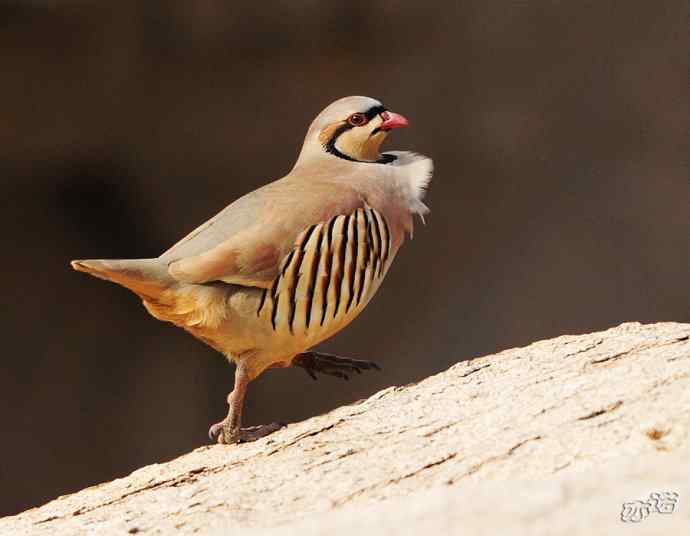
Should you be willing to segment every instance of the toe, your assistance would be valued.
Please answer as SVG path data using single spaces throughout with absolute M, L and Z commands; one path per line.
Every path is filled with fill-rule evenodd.
M 208 432 L 209 439 L 214 442 L 215 442 L 220 438 L 222 430 L 223 424 L 222 420 L 221 422 L 213 424 L 209 429 Z
M 353 360 L 351 365 L 355 368 L 360 372 L 363 370 L 381 370 L 381 367 L 376 363 L 372 361 L 357 360 Z
M 304 368 L 306 372 L 312 379 L 316 379 L 316 373 L 320 373 L 337 377 L 345 380 L 349 380 L 349 374 L 360 374 L 365 370 L 381 370 L 381 367 L 376 363 L 372 361 L 347 358 L 331 354 L 316 352 L 306 352 L 297 356 L 292 364 Z
M 244 428 L 240 429 L 239 442 L 249 442 L 257 440 L 266 436 L 284 427 L 284 423 L 277 422 L 269 424 Z
M 381 370 L 381 367 L 376 363 L 372 361 L 362 360 L 352 360 L 352 366 L 356 368 L 361 371 L 362 370 L 371 370 L 369 369 Z

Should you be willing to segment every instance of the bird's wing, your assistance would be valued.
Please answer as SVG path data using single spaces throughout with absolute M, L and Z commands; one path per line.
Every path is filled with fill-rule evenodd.
M 361 195 L 342 182 L 310 182 L 281 180 L 271 184 L 241 198 L 165 252 L 160 258 L 168 262 L 170 275 L 178 281 L 189 283 L 202 283 L 218 281 L 247 286 L 269 288 L 280 271 L 281 262 L 293 249 L 298 238 L 310 227 L 342 214 L 348 214 L 365 205 Z

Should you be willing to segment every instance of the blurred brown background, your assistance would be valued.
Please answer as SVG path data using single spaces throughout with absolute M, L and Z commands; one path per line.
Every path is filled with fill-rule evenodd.
M 437 168 L 428 199 L 433 213 L 403 249 L 377 298 L 350 328 L 322 346 L 325 350 L 379 360 L 385 371 L 344 383 L 329 377 L 314 383 L 300 370 L 269 371 L 250 387 L 246 423 L 301 419 L 369 395 L 389 385 L 416 381 L 463 359 L 555 335 L 601 329 L 626 321 L 690 321 L 689 294 L 690 185 L 688 175 L 688 5 L 686 1 L 455 1 L 405 3 L 376 1 L 255 3 L 264 9 L 221 0 L 135 1 L 108 2 L 0 1 L 0 176 L 3 182 L 3 335 L 0 464 L 0 514 L 11 513 L 81 487 L 124 474 L 144 464 L 168 459 L 205 443 L 207 427 L 226 413 L 225 395 L 232 385 L 232 369 L 223 358 L 179 329 L 150 319 L 135 297 L 119 287 L 70 271 L 70 258 L 153 257 L 238 196 L 290 170 L 309 122 L 328 102 L 353 93 L 373 96 L 410 118 L 412 126 L 389 137 L 388 148 L 409 148 L 433 156 Z

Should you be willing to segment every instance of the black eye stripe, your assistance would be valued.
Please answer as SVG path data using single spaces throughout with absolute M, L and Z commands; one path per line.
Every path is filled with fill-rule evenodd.
M 365 112 L 364 113 L 368 120 L 370 120 L 381 113 L 387 111 L 387 109 L 382 105 L 378 105 L 371 108 Z

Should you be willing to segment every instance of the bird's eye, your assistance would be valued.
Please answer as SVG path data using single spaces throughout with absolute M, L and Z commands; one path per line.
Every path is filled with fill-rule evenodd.
M 366 115 L 361 113 L 353 113 L 347 120 L 350 125 L 357 127 L 365 125 L 368 121 Z

